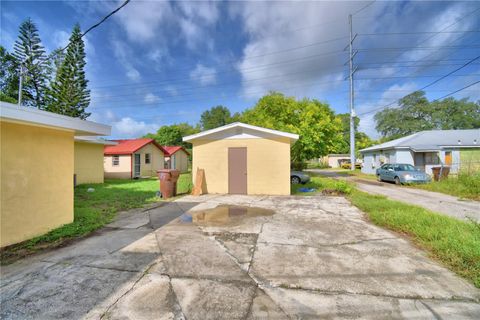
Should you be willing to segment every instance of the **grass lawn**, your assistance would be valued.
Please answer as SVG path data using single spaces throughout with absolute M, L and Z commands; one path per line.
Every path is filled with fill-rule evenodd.
M 330 188 L 335 188 L 339 191 L 345 193 L 352 203 L 364 212 L 374 224 L 408 236 L 414 243 L 428 252 L 434 258 L 456 273 L 472 282 L 476 287 L 480 288 L 480 223 L 462 221 L 427 210 L 420 207 L 390 200 L 383 196 L 371 195 L 357 190 L 348 183 L 327 178 L 313 177 L 311 182 L 306 186 L 319 188 L 317 192 Z M 294 186 L 291 194 L 305 194 L 298 191 L 299 186 Z
M 473 174 L 468 175 L 466 174 L 460 174 L 457 176 L 451 176 L 448 178 L 437 182 L 433 181 L 431 183 L 420 185 L 411 185 L 413 187 L 430 191 L 438 192 L 447 194 L 455 196 L 462 198 L 480 201 L 480 172 Z
M 457 176 L 452 175 L 448 178 L 437 182 L 433 181 L 425 184 L 412 184 L 407 186 L 410 187 L 447 194 L 461 198 L 480 201 L 480 173 L 475 173 L 473 174 L 460 174 Z M 372 174 L 364 174 L 358 169 L 353 172 L 349 170 L 335 169 L 336 172 L 344 172 L 352 176 L 364 179 L 372 180 L 376 180 L 376 176 Z
M 6 264 L 10 263 L 21 257 L 28 255 L 43 249 L 57 247 L 62 245 L 69 241 L 86 235 L 98 229 L 112 221 L 117 212 L 134 208 L 138 208 L 148 204 L 162 201 L 163 200 L 155 195 L 159 189 L 159 182 L 157 178 L 150 179 L 128 180 L 106 180 L 104 184 L 91 184 L 80 185 L 75 188 L 74 195 L 74 222 L 53 230 L 46 234 L 6 248 L 1 250 L 1 263 Z M 177 187 L 178 194 L 189 193 L 192 187 L 191 176 L 190 172 L 180 175 Z M 94 192 L 88 192 L 88 188 L 94 188 Z

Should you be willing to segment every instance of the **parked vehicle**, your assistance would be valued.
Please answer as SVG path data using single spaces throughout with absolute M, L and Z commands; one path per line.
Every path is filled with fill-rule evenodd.
M 291 171 L 291 184 L 297 184 L 301 183 L 302 184 L 306 184 L 309 180 L 310 182 L 310 176 L 307 174 L 303 172 L 299 171 Z
M 388 181 L 393 182 L 398 185 L 405 183 L 427 183 L 431 181 L 430 176 L 409 164 L 385 164 L 376 170 L 377 181 Z
M 340 165 L 342 169 L 351 169 L 351 161 L 349 160 L 343 160 L 342 162 L 341 160 L 341 165 Z M 357 169 L 361 169 L 361 164 L 357 162 L 355 165 L 356 170 Z

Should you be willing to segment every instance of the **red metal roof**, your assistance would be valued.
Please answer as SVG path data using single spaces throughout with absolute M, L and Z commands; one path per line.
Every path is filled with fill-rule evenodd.
M 166 152 L 161 146 L 152 139 L 148 138 L 139 138 L 141 139 L 136 139 L 114 140 L 119 144 L 111 146 L 105 146 L 104 151 L 104 155 L 120 155 L 131 154 L 135 152 L 150 143 L 151 143 L 161 150 L 165 155 Z
M 163 146 L 163 148 L 165 151 L 165 156 L 170 156 L 180 150 L 182 150 L 188 155 L 190 155 L 188 151 L 186 151 L 186 149 L 181 146 Z

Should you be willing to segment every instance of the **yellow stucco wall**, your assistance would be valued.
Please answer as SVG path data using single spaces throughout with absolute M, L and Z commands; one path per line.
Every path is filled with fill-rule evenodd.
M 188 170 L 188 157 L 187 153 L 182 150 L 180 150 L 173 154 L 172 157 L 175 156 L 175 168 L 172 169 L 175 169 L 180 170 L 180 172 L 187 172 Z M 172 164 L 172 161 L 169 163 Z
M 151 177 L 157 175 L 157 170 L 164 169 L 164 156 L 163 152 L 158 149 L 158 148 L 151 143 L 138 150 L 136 153 L 140 153 L 141 157 L 141 177 Z M 151 160 L 149 165 L 145 163 L 145 153 L 150 153 Z
M 104 156 L 103 166 L 104 170 L 104 177 L 107 179 L 130 179 L 131 177 L 132 164 L 131 161 L 131 155 L 119 155 L 119 166 L 112 166 L 112 157 L 114 157 L 110 155 L 106 155 L 108 156 Z
M 205 176 L 207 191 L 209 193 L 228 193 L 228 147 L 247 147 L 247 190 L 248 194 L 290 195 L 290 143 L 288 138 L 268 139 L 261 138 L 257 139 L 223 139 L 210 141 L 208 140 L 199 140 L 193 141 L 193 158 L 192 173 L 193 179 L 195 179 L 195 173 L 197 168 L 205 169 Z
M 73 221 L 73 181 L 74 159 L 74 142 L 73 132 L 6 122 L 0 122 L 1 158 L 0 175 L 1 179 L 0 230 L 0 247 L 16 243 L 43 234 L 52 229 Z
M 103 144 L 98 144 L 75 141 L 74 146 L 74 172 L 76 175 L 76 184 L 91 183 L 104 183 L 103 152 L 104 148 Z

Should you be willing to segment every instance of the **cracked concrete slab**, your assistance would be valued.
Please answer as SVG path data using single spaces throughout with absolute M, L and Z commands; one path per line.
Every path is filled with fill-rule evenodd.
M 120 215 L 120 220 L 90 237 L 66 247 L 21 261 L 3 269 L 0 287 L 1 319 L 8 319 L 225 319 L 309 319 L 327 318 L 350 319 L 418 318 L 433 319 L 447 318 L 480 319 L 480 290 L 433 261 L 423 252 L 396 234 L 370 224 L 361 212 L 342 197 L 233 196 L 204 195 L 199 197 L 188 196 L 147 211 L 131 211 Z M 249 208 L 273 209 L 276 214 L 264 216 L 245 215 L 235 207 L 233 220 L 220 217 L 193 219 L 192 213 L 211 209 L 223 205 L 245 206 Z
M 479 290 L 459 278 L 450 272 L 434 263 L 419 253 L 409 252 L 413 249 L 402 240 L 394 239 L 377 241 L 366 241 L 356 244 L 318 247 L 270 244 L 258 244 L 250 271 L 267 283 L 276 287 L 301 288 L 312 290 L 392 296 L 410 298 L 416 297 L 449 299 L 460 298 L 474 300 L 478 300 L 480 296 Z
M 172 286 L 176 294 L 181 307 L 187 319 L 196 319 L 200 320 L 217 319 L 245 319 L 249 311 L 251 301 L 255 291 L 255 287 L 251 283 L 227 281 L 229 282 L 201 279 L 187 279 L 171 278 Z
M 188 277 L 205 278 L 239 280 L 250 282 L 250 279 L 219 246 L 217 246 L 213 240 L 205 236 L 199 231 L 171 231 L 167 229 L 161 229 L 156 231 L 158 244 L 162 254 L 162 258 L 169 275 L 173 277 Z
M 175 295 L 171 288 L 169 277 L 155 274 L 147 274 L 139 280 L 132 289 L 119 299 L 104 315 L 104 319 L 134 319 L 138 320 L 147 319 L 183 319 L 184 317 Z

